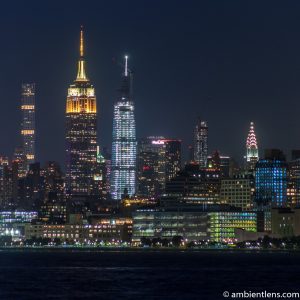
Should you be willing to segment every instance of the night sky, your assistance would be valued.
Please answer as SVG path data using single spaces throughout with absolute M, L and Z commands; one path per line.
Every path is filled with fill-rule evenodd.
M 209 122 L 209 152 L 218 149 L 224 154 L 240 159 L 244 155 L 245 141 L 250 122 L 254 120 L 260 149 L 274 147 L 283 149 L 286 153 L 295 148 L 300 148 L 300 1 L 217 1 L 145 1 L 6 1 L 1 4 L 0 20 L 1 39 L 0 54 L 1 60 L 0 83 L 1 106 L 0 115 L 0 154 L 10 156 L 19 142 L 20 118 L 20 88 L 22 82 L 36 82 L 37 88 L 36 103 L 37 157 L 39 161 L 53 160 L 64 161 L 64 114 L 67 89 L 76 77 L 80 25 L 84 24 L 88 75 L 96 89 L 99 116 L 98 131 L 100 145 L 111 147 L 113 104 L 120 81 L 121 68 L 113 60 L 122 61 L 123 54 L 129 54 L 129 63 L 134 73 L 133 91 L 136 108 L 137 136 L 160 135 L 182 139 L 184 150 L 192 141 L 193 129 L 198 115 Z

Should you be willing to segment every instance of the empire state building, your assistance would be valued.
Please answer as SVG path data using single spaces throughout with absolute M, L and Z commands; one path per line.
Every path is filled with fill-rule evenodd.
M 78 63 L 78 69 L 77 76 L 73 84 L 71 84 L 68 90 L 66 109 L 66 191 L 68 195 L 73 196 L 79 195 L 84 196 L 93 195 L 94 185 L 95 171 L 97 167 L 97 112 L 95 90 L 87 76 L 85 68 L 84 45 L 83 30 L 81 27 L 80 36 L 80 55 Z

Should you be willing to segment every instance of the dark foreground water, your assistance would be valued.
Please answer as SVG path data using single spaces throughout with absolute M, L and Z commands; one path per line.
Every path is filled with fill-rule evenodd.
M 300 253 L 265 253 L 243 252 L 210 251 L 188 252 L 165 252 L 141 251 L 137 252 L 127 251 L 101 252 L 41 251 L 37 252 L 25 251 L 0 251 L 0 299 L 121 299 L 225 299 L 222 295 L 223 291 L 237 292 L 245 290 L 258 291 L 266 290 L 270 292 L 283 291 L 300 291 Z

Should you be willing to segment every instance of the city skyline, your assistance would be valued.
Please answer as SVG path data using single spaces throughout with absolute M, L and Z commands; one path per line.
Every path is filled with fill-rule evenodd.
M 126 32 L 127 26 L 118 33 L 111 29 L 116 38 L 111 38 L 107 31 L 100 32 L 95 24 L 88 20 L 71 20 L 63 30 L 57 28 L 63 22 L 58 14 L 58 24 L 51 26 L 45 10 L 40 13 L 46 17 L 38 29 L 35 25 L 41 16 L 33 16 L 31 21 L 22 28 L 18 28 L 19 21 L 10 18 L 11 31 L 3 28 L 8 44 L 15 50 L 3 53 L 10 63 L 9 68 L 5 61 L 3 67 L 8 76 L 3 79 L 2 89 L 6 107 L 0 115 L 1 119 L 0 134 L 4 137 L 0 144 L 3 155 L 10 156 L 18 142 L 17 133 L 19 129 L 20 115 L 17 110 L 20 99 L 19 87 L 21 82 L 36 82 L 37 161 L 57 160 L 63 165 L 64 157 L 64 137 L 60 130 L 64 125 L 63 117 L 65 93 L 65 87 L 74 72 L 76 37 L 80 24 L 85 25 L 89 46 L 87 51 L 92 63 L 87 68 L 94 82 L 101 108 L 98 118 L 99 128 L 103 128 L 98 138 L 100 145 L 110 148 L 111 142 L 113 107 L 120 70 L 117 63 L 112 62 L 112 57 L 119 61 L 125 52 L 129 54 L 135 76 L 134 96 L 136 103 L 137 138 L 159 135 L 183 140 L 183 157 L 187 158 L 187 146 L 193 142 L 192 128 L 198 116 L 207 120 L 210 125 L 209 155 L 217 148 L 221 153 L 241 161 L 245 151 L 243 142 L 247 133 L 249 121 L 255 121 L 259 148 L 281 148 L 288 156 L 291 149 L 296 149 L 300 147 L 297 137 L 297 109 L 290 109 L 293 105 L 297 107 L 297 100 L 300 96 L 297 86 L 297 50 L 298 45 L 288 43 L 280 50 L 285 52 L 280 61 L 267 58 L 265 53 L 274 43 L 271 37 L 275 35 L 279 43 L 285 41 L 288 36 L 297 33 L 298 23 L 287 23 L 281 32 L 275 24 L 275 14 L 281 14 L 286 18 L 287 11 L 292 13 L 292 4 L 288 5 L 281 12 L 279 6 L 273 6 L 273 13 L 267 16 L 270 25 L 264 25 L 265 33 L 258 32 L 255 24 L 249 19 L 241 20 L 233 10 L 232 15 L 249 34 L 247 38 L 241 38 L 238 43 L 230 43 L 230 48 L 222 46 L 223 35 L 231 37 L 239 37 L 239 31 L 227 24 L 223 31 L 218 26 L 207 32 L 217 41 L 201 44 L 188 36 L 184 53 L 182 47 L 173 47 L 168 59 L 157 30 L 161 25 L 162 36 L 176 31 L 165 24 L 161 19 L 166 13 L 166 5 L 161 4 L 162 17 L 157 16 L 159 22 L 152 31 L 148 27 L 148 18 L 152 9 L 148 13 L 138 5 L 132 14 L 137 17 L 142 11 L 145 15 L 145 20 L 133 18 L 130 24 L 139 21 L 148 34 L 149 41 L 141 48 L 135 40 L 139 33 L 131 29 Z M 182 11 L 183 16 L 189 15 L 193 17 L 193 24 L 189 23 L 184 27 L 180 18 L 179 38 L 183 38 L 183 33 L 190 28 L 206 42 L 210 39 L 200 30 L 201 18 L 196 18 L 191 8 L 200 8 L 194 3 L 190 9 L 184 7 Z M 224 12 L 202 4 L 204 11 L 219 17 L 223 20 L 231 7 L 230 5 Z M 189 118 L 179 126 L 177 121 L 184 118 L 181 107 L 185 102 Z M 279 122 L 282 113 L 281 104 L 286 103 L 284 114 L 290 113 L 290 119 Z M 287 79 L 272 76 L 271 71 L 277 67 L 281 74 L 288 74 Z M 165 17 L 171 21 L 179 15 L 179 7 L 170 9 L 174 13 Z M 218 68 L 216 61 L 223 52 L 229 56 Z M 261 13 L 250 10 L 249 14 L 255 14 L 258 23 L 263 25 Z M 11 61 L 13 57 L 18 61 L 24 61 L 24 69 L 19 70 L 16 64 Z M 220 52 L 208 53 L 218 41 L 221 45 Z M 23 43 L 22 53 L 16 50 L 26 38 L 31 46 Z M 245 48 L 251 38 L 255 41 L 250 51 Z M 155 123 L 151 121 L 160 113 L 164 116 Z M 279 52 L 275 49 L 268 53 L 278 58 Z M 171 45 L 175 45 L 172 33 L 167 41 Z M 244 55 L 254 64 L 244 63 Z M 49 62 L 55 52 L 55 64 Z M 265 82 L 260 76 L 260 72 L 269 80 Z M 265 35 L 270 36 L 271 40 L 261 40 Z M 43 36 L 40 30 L 47 30 L 47 35 Z M 171 104 L 172 114 L 167 113 Z M 272 114 L 268 108 L 272 102 Z M 238 54 L 235 45 L 243 54 Z M 293 14 L 289 17 L 296 22 Z M 1 51 L 9 51 L 5 46 Z M 41 57 L 37 58 L 37 53 L 42 53 Z M 101 22 L 105 23 L 108 19 L 104 18 Z M 237 80 L 240 74 L 243 80 Z M 196 55 L 195 50 L 202 50 Z M 125 33 L 124 38 L 118 37 Z M 160 110 L 155 111 L 159 104 Z M 290 58 L 286 54 L 291 52 Z M 210 80 L 204 78 L 209 75 Z
M 0 299 L 56 298 L 61 299 L 161 299 L 300 298 L 297 270 L 300 250 L 300 120 L 298 113 L 300 106 L 300 1 L 290 1 L 285 4 L 268 1 L 134 0 L 128 1 L 79 0 L 63 1 L 16 0 L 2 3 L 0 14 L 1 56 L 0 89 L 3 104 L 0 113 L 0 241 L 1 260 Z

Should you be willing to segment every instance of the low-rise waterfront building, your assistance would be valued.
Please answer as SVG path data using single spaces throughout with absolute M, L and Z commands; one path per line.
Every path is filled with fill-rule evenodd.
M 132 220 L 128 218 L 121 219 L 103 219 L 94 224 L 45 224 L 41 223 L 37 224 L 27 224 L 25 227 L 25 240 L 38 239 L 58 239 L 62 242 L 72 243 L 77 242 L 82 243 L 86 243 L 114 241 L 120 242 L 129 242 L 131 237 L 132 227 Z
M 287 208 L 273 208 L 271 211 L 271 222 L 272 234 L 276 234 L 282 237 L 296 236 L 300 236 L 300 208 L 293 209 Z
M 0 236 L 10 236 L 14 238 L 12 239 L 20 239 L 24 238 L 24 233 L 25 235 L 24 228 L 25 224 L 30 224 L 30 222 L 38 217 L 38 212 L 34 211 L 0 211 Z
M 221 208 L 215 206 L 211 208 L 203 206 L 203 209 L 175 210 L 156 210 L 152 209 L 136 211 L 133 215 L 133 243 L 138 243 L 143 237 L 153 239 L 153 238 L 170 239 L 175 236 L 181 236 L 188 241 L 201 241 L 230 242 L 234 242 L 235 236 L 234 228 L 239 228 L 255 232 L 257 231 L 257 224 L 258 214 L 255 212 L 248 212 Z

